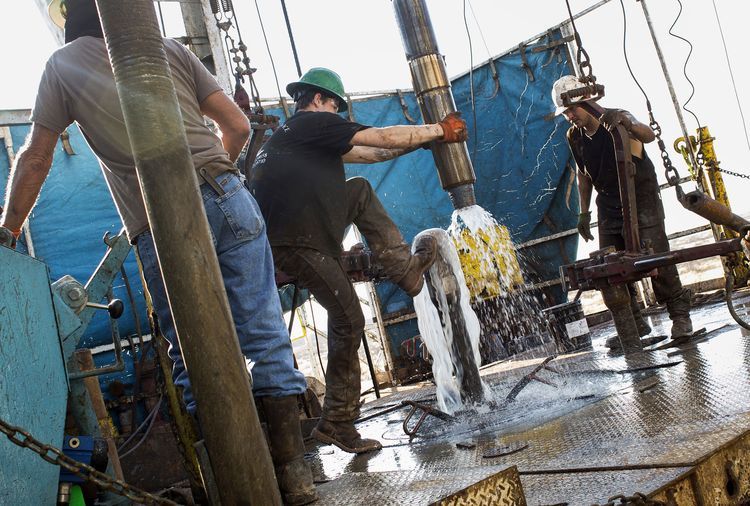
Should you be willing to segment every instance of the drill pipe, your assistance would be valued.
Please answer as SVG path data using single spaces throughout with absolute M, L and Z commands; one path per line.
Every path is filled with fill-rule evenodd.
M 424 0 L 394 0 L 393 3 L 411 73 L 413 85 L 423 118 L 425 123 L 436 123 L 446 115 L 456 111 L 455 105 L 443 58 L 439 51 L 428 11 Z M 433 143 L 432 151 L 441 185 L 449 194 L 454 208 L 458 209 L 477 204 L 474 193 L 475 175 L 466 144 L 467 143 Z
M 679 196 L 680 203 L 688 210 L 704 218 L 713 223 L 727 227 L 742 235 L 750 228 L 750 222 L 735 214 L 725 205 L 709 197 L 702 192 L 698 190 Z
M 199 409 L 198 416 L 223 505 L 281 505 L 281 500 L 270 455 L 254 404 L 250 381 L 240 349 L 215 250 L 212 246 L 208 222 L 204 212 L 180 111 L 152 0 L 96 0 L 101 19 L 116 85 L 156 248 L 181 350 Z

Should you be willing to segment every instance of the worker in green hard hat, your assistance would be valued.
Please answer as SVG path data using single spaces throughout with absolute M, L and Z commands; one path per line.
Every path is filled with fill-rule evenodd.
M 653 130 L 633 117 L 629 112 L 618 109 L 605 109 L 595 103 L 597 98 L 588 94 L 576 94 L 572 99 L 564 100 L 565 95 L 575 90 L 584 90 L 585 86 L 576 76 L 568 75 L 560 78 L 553 85 L 552 96 L 556 115 L 564 115 L 571 125 L 567 133 L 567 139 L 578 169 L 577 176 L 581 210 L 577 226 L 580 235 L 586 241 L 593 240 L 589 207 L 593 188 L 597 193 L 596 201 L 600 249 L 612 245 L 618 250 L 625 250 L 623 213 L 613 140 L 609 131 L 617 125 L 623 125 L 629 134 L 632 159 L 635 167 L 636 208 L 641 241 L 657 252 L 669 252 L 669 243 L 664 226 L 664 212 L 654 166 L 643 145 L 656 139 Z M 672 324 L 671 334 L 673 338 L 687 338 L 694 332 L 690 316 L 691 292 L 682 286 L 676 266 L 659 267 L 658 275 L 651 277 L 657 301 L 666 305 Z M 646 337 L 652 330 L 643 315 L 636 299 L 635 286 L 631 283 L 628 287 L 631 295 L 631 306 L 640 337 Z M 611 348 L 619 346 L 619 341 L 613 339 Z M 645 339 L 643 344 L 650 344 L 653 340 Z
M 297 104 L 295 114 L 276 130 L 259 152 L 253 166 L 249 186 L 259 205 L 266 222 L 276 268 L 295 279 L 298 284 L 308 289 L 328 312 L 328 365 L 326 371 L 326 392 L 321 420 L 312 435 L 320 441 L 333 444 L 348 452 L 359 453 L 380 449 L 379 441 L 362 438 L 353 425 L 359 413 L 360 384 L 359 347 L 365 323 L 358 297 L 340 260 L 345 231 L 353 222 L 366 239 L 376 262 L 381 266 L 385 275 L 412 297 L 423 288 L 423 274 L 435 260 L 437 246 L 431 236 L 416 244 L 413 252 L 383 207 L 369 182 L 360 176 L 346 180 L 343 163 L 375 163 L 392 159 L 432 142 L 464 142 L 467 136 L 465 122 L 454 112 L 435 124 L 376 128 L 351 121 L 337 114 L 349 110 L 344 87 L 338 74 L 326 68 L 313 68 L 285 88 Z

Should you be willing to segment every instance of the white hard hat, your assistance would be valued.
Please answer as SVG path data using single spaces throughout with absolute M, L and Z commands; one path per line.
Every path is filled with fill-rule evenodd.
M 64 29 L 65 25 L 66 17 L 66 11 L 65 0 L 51 0 L 48 6 L 48 13 L 53 22 L 60 28 Z
M 554 113 L 556 116 L 562 114 L 573 103 L 586 101 L 594 97 L 588 94 L 577 97 L 569 98 L 567 105 L 564 105 L 562 94 L 574 90 L 584 88 L 585 84 L 580 81 L 575 75 L 565 75 L 558 79 L 553 85 L 552 91 L 551 93 L 553 102 L 556 106 Z

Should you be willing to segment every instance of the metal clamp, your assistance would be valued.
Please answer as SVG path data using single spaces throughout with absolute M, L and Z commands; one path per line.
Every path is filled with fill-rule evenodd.
M 455 421 L 455 417 L 437 409 L 411 400 L 405 400 L 400 403 L 404 406 L 411 406 L 411 409 L 404 420 L 402 426 L 405 433 L 411 437 L 414 437 L 428 415 L 431 415 L 444 421 L 450 422 Z M 418 409 L 423 411 L 419 419 L 413 427 L 409 429 L 408 424 L 411 419 Z
M 523 377 L 509 393 L 506 397 L 506 403 L 514 402 L 518 394 L 533 380 L 555 387 L 558 385 L 548 380 L 538 377 L 537 373 L 544 369 L 546 369 L 559 374 L 556 370 L 548 366 L 549 363 L 557 357 L 555 356 L 548 357 L 528 374 Z

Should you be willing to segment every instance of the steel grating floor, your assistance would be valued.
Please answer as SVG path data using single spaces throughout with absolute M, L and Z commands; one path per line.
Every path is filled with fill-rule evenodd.
M 323 505 L 428 504 L 508 467 L 517 466 L 528 505 L 603 503 L 616 494 L 650 493 L 686 474 L 699 461 L 750 430 L 750 343 L 730 317 L 724 304 L 712 304 L 693 311 L 695 327 L 707 327 L 708 335 L 694 344 L 657 351 L 647 351 L 635 357 L 612 356 L 602 344 L 614 331 L 610 323 L 593 329 L 593 351 L 557 358 L 549 364 L 554 370 L 541 370 L 538 375 L 555 386 L 533 381 L 509 404 L 503 400 L 512 387 L 538 363 L 500 364 L 481 371 L 496 400 L 494 407 L 459 415 L 453 424 L 429 416 L 411 441 L 401 428 L 408 410 L 407 406 L 357 424 L 363 435 L 380 439 L 385 447 L 380 452 L 355 456 L 331 446 L 317 446 L 309 454 Z M 435 389 L 430 385 L 407 393 L 395 394 L 363 406 L 362 417 L 368 417 L 408 399 L 434 405 Z M 662 314 L 651 317 L 655 335 L 665 328 Z M 487 458 L 491 452 L 509 454 Z

